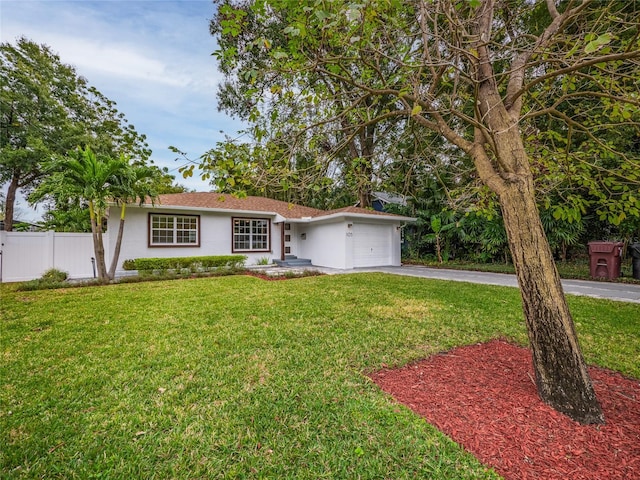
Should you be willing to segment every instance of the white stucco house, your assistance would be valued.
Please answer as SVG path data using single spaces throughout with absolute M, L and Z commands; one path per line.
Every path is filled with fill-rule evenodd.
M 417 219 L 355 207 L 325 211 L 262 197 L 237 198 L 227 194 L 198 192 L 160 195 L 155 204 L 128 205 L 118 269 L 122 271 L 122 262 L 127 259 L 162 257 L 204 256 L 238 254 L 247 256 L 247 265 L 255 264 L 266 257 L 272 262 L 293 258 L 307 259 L 315 266 L 342 269 L 379 266 L 400 266 L 402 226 Z M 119 221 L 119 207 L 113 206 L 108 219 L 109 242 L 108 251 L 113 253 Z

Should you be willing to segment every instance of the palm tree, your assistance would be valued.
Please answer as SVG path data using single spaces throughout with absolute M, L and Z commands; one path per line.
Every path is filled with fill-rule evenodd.
M 154 172 L 145 166 L 131 165 L 126 157 L 122 155 L 116 158 L 95 154 L 89 146 L 83 149 L 79 148 L 66 157 L 58 157 L 49 162 L 46 167 L 49 174 L 30 197 L 30 201 L 37 202 L 49 195 L 57 195 L 88 204 L 98 277 L 103 283 L 113 279 L 121 242 L 124 219 L 124 205 L 130 200 L 149 196 L 155 198 L 148 179 Z M 111 269 L 107 272 L 103 239 L 103 222 L 109 203 L 114 201 L 122 205 L 121 224 Z
M 158 170 L 144 165 L 129 165 L 124 175 L 117 176 L 112 193 L 112 199 L 116 204 L 120 206 L 120 218 L 118 232 L 115 246 L 108 274 L 109 280 L 114 280 L 116 268 L 119 257 L 125 222 L 126 205 L 129 203 L 137 203 L 142 204 L 149 198 L 153 204 L 158 195 L 154 187 L 154 179 L 156 179 Z

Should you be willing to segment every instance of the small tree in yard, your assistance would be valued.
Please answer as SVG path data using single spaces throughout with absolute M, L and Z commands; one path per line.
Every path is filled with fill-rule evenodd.
M 112 187 L 112 198 L 120 207 L 120 217 L 117 237 L 113 255 L 108 273 L 108 278 L 112 281 L 115 277 L 115 273 L 120 252 L 122 239 L 124 231 L 126 207 L 127 203 L 134 203 L 139 202 L 141 205 L 148 197 L 153 202 L 157 196 L 154 186 L 154 180 L 156 179 L 158 171 L 156 168 L 143 165 L 129 165 L 122 175 L 117 176 Z
M 290 84 L 299 89 L 303 79 L 325 77 L 346 88 L 323 89 L 320 82 L 305 85 L 305 98 L 314 103 L 333 98 L 346 117 L 355 109 L 369 108 L 360 128 L 397 117 L 414 122 L 444 138 L 473 160 L 476 178 L 489 188 L 499 201 L 521 293 L 539 395 L 548 404 L 583 424 L 605 422 L 595 394 L 536 204 L 536 182 L 542 174 L 553 184 L 553 172 L 595 192 L 598 181 L 605 192 L 623 192 L 615 206 L 630 212 L 640 212 L 638 189 L 640 161 L 627 151 L 616 152 L 616 164 L 610 161 L 617 144 L 603 140 L 602 134 L 614 127 L 638 136 L 640 96 L 640 43 L 638 2 L 576 0 L 536 2 L 529 0 L 451 0 L 402 2 L 393 0 L 302 2 L 295 0 L 226 1 L 220 8 L 221 35 L 237 35 L 243 30 L 244 11 L 250 8 L 258 23 L 282 25 L 276 40 L 260 38 L 219 54 L 228 61 L 247 58 L 255 49 L 267 49 L 270 60 L 254 67 L 259 70 L 269 69 L 275 79 L 280 74 L 283 88 Z M 247 104 L 269 103 L 272 97 L 248 91 Z M 237 75 L 249 78 L 256 76 L 250 61 Z M 546 119 L 557 135 L 544 137 Z M 570 139 L 559 143 L 557 137 Z
M 430 219 L 430 226 L 433 233 L 425 235 L 426 241 L 435 243 L 436 255 L 439 263 L 442 264 L 444 260 L 443 258 L 442 243 L 444 235 L 447 231 L 452 229 L 456 226 L 455 222 L 451 223 L 443 223 L 443 218 L 447 217 L 444 215 L 433 215 Z M 445 255 L 448 259 L 449 252 L 445 250 Z
M 39 186 L 30 197 L 30 201 L 35 202 L 42 200 L 46 195 L 56 195 L 87 204 L 90 216 L 97 270 L 100 281 L 107 282 L 114 279 L 124 225 L 125 203 L 151 195 L 153 199 L 155 195 L 150 186 L 153 174 L 156 170 L 141 166 L 131 165 L 123 155 L 116 159 L 96 154 L 88 147 L 73 151 L 69 156 L 56 158 L 48 164 L 46 170 L 48 174 Z M 110 201 L 119 203 L 121 207 L 120 225 L 111 267 L 108 271 L 105 260 L 105 250 L 103 240 L 103 222 Z

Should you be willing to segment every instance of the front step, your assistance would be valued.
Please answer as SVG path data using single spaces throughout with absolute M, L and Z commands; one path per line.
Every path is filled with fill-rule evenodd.
M 279 260 L 272 260 L 277 265 L 283 267 L 295 267 L 312 266 L 312 263 L 310 259 L 306 259 L 298 258 L 292 255 L 290 256 L 285 256 L 285 261 Z M 292 258 L 286 258 L 288 257 L 294 257 Z

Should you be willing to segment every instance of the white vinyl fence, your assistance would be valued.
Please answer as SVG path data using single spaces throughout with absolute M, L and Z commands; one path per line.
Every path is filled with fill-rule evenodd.
M 92 259 L 94 255 L 92 233 L 26 232 L 8 232 L 0 231 L 0 282 L 14 282 L 25 281 L 40 278 L 44 272 L 52 268 L 67 272 L 70 278 L 92 278 L 94 274 Z M 105 233 L 104 238 L 105 247 L 109 245 L 108 237 Z

